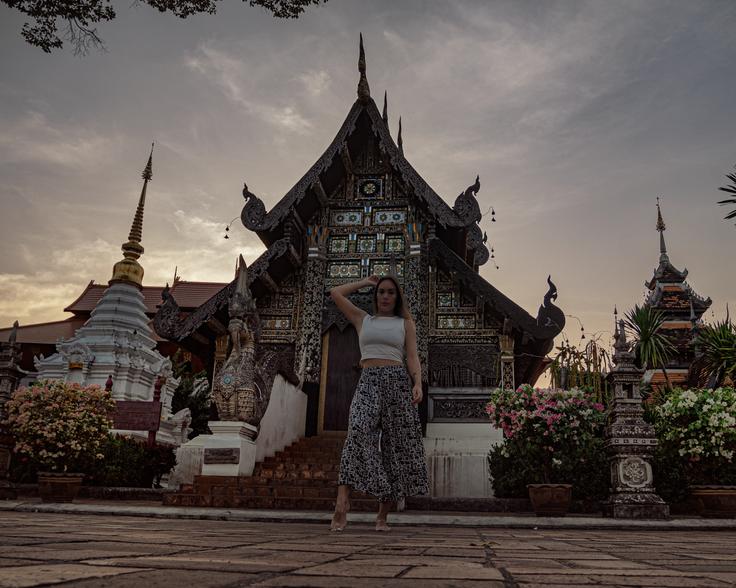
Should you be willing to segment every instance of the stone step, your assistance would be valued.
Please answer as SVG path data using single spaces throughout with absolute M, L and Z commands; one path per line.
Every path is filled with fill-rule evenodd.
M 304 478 L 295 479 L 277 478 L 269 478 L 258 476 L 251 476 L 249 477 L 233 478 L 237 483 L 222 482 L 215 480 L 201 480 L 195 479 L 194 483 L 190 488 L 186 489 L 182 488 L 181 492 L 185 491 L 200 493 L 209 493 L 216 488 L 219 493 L 225 490 L 235 490 L 239 488 L 257 486 L 289 486 L 328 487 L 334 488 L 338 485 L 336 480 L 318 479 L 312 478 L 308 479 Z
M 244 477 L 216 476 L 196 476 L 192 485 L 184 485 L 177 494 L 165 495 L 164 504 L 187 506 L 219 506 L 233 508 L 263 508 L 332 510 L 337 492 L 337 481 L 344 436 L 320 436 L 300 439 L 284 449 L 256 464 L 252 476 Z M 364 493 L 352 492 L 351 499 L 354 510 L 376 510 L 378 502 Z
M 169 506 L 211 507 L 228 508 L 268 509 L 291 510 L 316 510 L 333 511 L 335 506 L 335 498 L 252 496 L 207 496 L 195 494 L 184 494 L 178 493 L 165 495 L 163 504 Z M 353 498 L 351 502 L 351 510 L 361 512 L 376 511 L 378 507 L 378 501 L 371 499 L 363 499 Z
M 335 499 L 337 492 L 337 486 L 298 486 L 290 484 L 271 484 L 265 485 L 242 486 L 236 488 L 230 487 L 211 487 L 208 492 L 196 492 L 199 494 L 212 496 L 245 497 L 260 496 L 264 497 L 287 498 L 296 498 L 300 497 L 311 498 L 322 498 Z M 351 498 L 362 500 L 369 500 L 374 498 L 362 492 L 354 491 L 351 494 Z
M 278 462 L 265 462 L 255 465 L 253 475 L 258 475 L 258 472 L 267 470 L 291 472 L 306 471 L 308 470 L 313 472 L 318 471 L 335 471 L 339 469 L 339 464 L 329 463 L 300 463 Z
M 269 468 L 262 468 L 255 472 L 254 470 L 254 476 L 268 479 L 287 480 L 295 480 L 299 479 L 306 480 L 329 480 L 336 481 L 338 478 L 338 472 L 334 470 L 326 471 L 322 469 L 309 469 L 293 470 L 289 471 L 285 470 L 276 470 Z
M 297 466 L 309 465 L 311 466 L 324 464 L 325 465 L 329 465 L 334 467 L 339 465 L 340 461 L 340 456 L 332 457 L 321 455 L 315 455 L 311 456 L 298 458 L 291 457 L 273 458 L 269 458 L 257 463 L 256 466 L 262 465 L 268 467 L 273 467 L 279 464 L 290 464 Z

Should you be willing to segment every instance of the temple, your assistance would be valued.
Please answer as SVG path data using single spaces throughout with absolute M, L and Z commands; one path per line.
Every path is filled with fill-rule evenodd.
M 254 338 L 256 364 L 262 367 L 265 357 L 279 356 L 279 369 L 307 395 L 306 436 L 346 431 L 352 394 L 359 376 L 357 334 L 328 296 L 330 287 L 371 275 L 396 274 L 416 323 L 425 397 L 420 410 L 429 438 L 434 424 L 454 438 L 452 426 L 472 424 L 483 429 L 479 452 L 480 477 L 484 479 L 488 424 L 484 410 L 488 390 L 497 386 L 514 387 L 516 383 L 534 383 L 545 367 L 544 358 L 565 323 L 564 313 L 552 303 L 558 295 L 550 278 L 539 276 L 540 295 L 548 289 L 536 318 L 488 283 L 478 272 L 489 259 L 486 235 L 479 225 L 483 219 L 477 198 L 481 183 L 478 177 L 448 205 L 427 183 L 405 158 L 401 126 L 396 143 L 389 132 L 386 95 L 381 112 L 371 97 L 361 37 L 357 96 L 333 142 L 289 192 L 269 212 L 260 198 L 245 184 L 241 222 L 263 242 L 267 249 L 247 270 L 247 292 L 256 306 L 246 315 L 232 315 L 232 300 L 243 274 L 184 319 L 175 299 L 167 291 L 153 324 L 158 334 L 206 359 L 219 383 L 218 370 L 239 339 L 233 336 L 233 319 L 247 325 Z M 360 291 L 351 297 L 355 304 L 372 313 L 371 291 Z
M 675 268 L 670 261 L 665 242 L 664 233 L 666 227 L 662 215 L 659 200 L 657 198 L 657 218 L 656 229 L 659 233 L 660 249 L 659 263 L 650 280 L 644 283 L 649 292 L 644 304 L 664 313 L 665 320 L 662 327 L 663 331 L 674 344 L 676 350 L 665 368 L 671 385 L 685 385 L 688 381 L 688 376 L 695 357 L 693 341 L 697 327 L 704 313 L 711 305 L 711 299 L 699 296 L 686 281 L 688 274 L 687 268 L 681 271 Z M 665 384 L 665 376 L 662 370 L 650 370 L 644 378 L 654 384 Z

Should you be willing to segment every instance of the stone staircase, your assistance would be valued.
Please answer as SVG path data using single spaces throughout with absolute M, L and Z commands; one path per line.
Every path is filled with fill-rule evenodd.
M 228 508 L 300 510 L 318 510 L 333 511 L 335 503 L 340 456 L 345 436 L 325 435 L 301 439 L 274 455 L 256 464 L 253 475 L 248 477 L 212 476 L 196 476 L 192 485 L 184 485 L 178 493 L 164 495 L 163 504 L 173 506 L 219 507 Z M 354 490 L 351 494 L 351 511 L 375 511 L 378 506 L 376 499 Z

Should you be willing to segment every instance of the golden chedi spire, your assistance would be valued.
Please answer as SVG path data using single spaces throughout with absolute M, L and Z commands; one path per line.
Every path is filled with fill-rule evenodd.
M 124 259 L 116 263 L 113 268 L 113 274 L 110 282 L 124 281 L 141 287 L 144 270 L 137 260 L 145 251 L 141 244 L 145 201 L 147 185 L 152 178 L 152 161 L 153 143 L 151 152 L 142 175 L 144 181 L 141 193 L 129 234 L 127 242 L 122 245 Z

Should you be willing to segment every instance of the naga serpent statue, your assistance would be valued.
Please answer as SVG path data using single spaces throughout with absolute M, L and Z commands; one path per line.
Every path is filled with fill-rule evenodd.
M 242 256 L 240 256 L 235 289 L 229 301 L 228 307 L 230 318 L 228 326 L 230 345 L 230 353 L 223 362 L 225 349 L 218 349 L 219 360 L 216 364 L 213 380 L 212 395 L 217 408 L 219 419 L 223 421 L 242 421 L 257 426 L 265 409 L 263 405 L 264 396 L 271 392 L 259 389 L 256 371 L 256 340 L 259 322 L 256 306 L 247 283 L 247 267 Z

